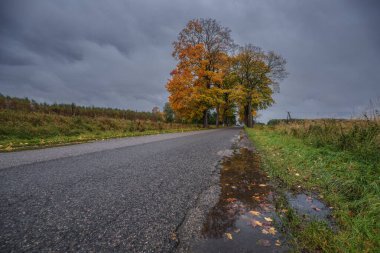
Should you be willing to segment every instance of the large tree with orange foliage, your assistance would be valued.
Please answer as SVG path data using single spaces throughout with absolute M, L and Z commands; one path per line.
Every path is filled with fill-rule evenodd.
M 223 91 L 221 87 L 224 79 L 225 71 L 225 67 L 228 60 L 228 52 L 234 45 L 229 29 L 222 26 L 213 19 L 195 19 L 188 22 L 187 26 L 179 33 L 178 40 L 173 43 L 174 47 L 173 56 L 178 62 L 176 68 L 171 72 L 171 77 L 166 86 L 170 94 L 169 101 L 174 111 L 179 115 L 187 119 L 202 119 L 204 128 L 208 126 L 208 113 L 211 108 L 216 108 L 217 114 L 217 118 L 219 118 L 219 108 L 222 101 Z M 216 121 L 218 126 L 219 120 Z

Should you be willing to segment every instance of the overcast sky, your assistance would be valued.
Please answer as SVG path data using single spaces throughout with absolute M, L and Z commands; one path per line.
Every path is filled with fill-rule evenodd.
M 366 109 L 370 100 L 380 99 L 380 1 L 371 0 L 255 0 L 217 0 L 129 1 L 115 0 L 111 1 L 79 0 L 0 0 L 0 94 L 32 98 L 38 101 L 114 107 L 142 110 L 150 110 L 155 106 L 163 106 L 168 96 L 164 86 L 175 63 L 171 56 L 173 42 L 188 20 L 195 18 L 213 18 L 231 29 L 234 40 L 239 44 L 252 43 L 266 50 L 274 50 L 287 59 L 288 78 L 280 84 L 280 93 L 275 96 L 276 104 L 270 109 L 261 112 L 263 122 L 270 118 L 285 117 L 288 110 L 295 117 L 348 116 Z

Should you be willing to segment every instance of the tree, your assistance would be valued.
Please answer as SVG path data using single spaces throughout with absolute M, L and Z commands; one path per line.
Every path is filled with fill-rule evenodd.
M 274 103 L 272 96 L 274 92 L 278 90 L 278 85 L 280 80 L 284 79 L 287 75 L 285 68 L 286 60 L 273 52 L 266 53 L 258 47 L 249 44 L 239 48 L 238 54 L 233 57 L 232 61 L 231 80 L 236 83 L 236 86 L 233 93 L 234 100 L 239 104 L 239 112 L 245 123 L 248 127 L 252 127 L 253 123 L 253 118 L 259 109 L 265 109 Z
M 168 102 L 166 103 L 165 104 L 163 109 L 165 121 L 168 123 L 172 123 L 174 120 L 174 112 L 172 108 L 170 107 L 170 103 Z
M 195 19 L 188 22 L 186 26 L 180 33 L 177 40 L 173 44 L 174 48 L 173 57 L 179 61 L 176 68 L 171 74 L 171 78 L 167 84 L 167 88 L 170 94 L 169 101 L 174 111 L 188 118 L 196 119 L 202 117 L 204 127 L 208 127 L 208 113 L 211 108 L 215 107 L 219 119 L 220 96 L 222 93 L 220 89 L 223 80 L 225 63 L 227 62 L 228 57 L 227 53 L 234 45 L 229 29 L 220 25 L 215 19 Z M 218 119 L 216 124 L 218 125 L 219 121 Z

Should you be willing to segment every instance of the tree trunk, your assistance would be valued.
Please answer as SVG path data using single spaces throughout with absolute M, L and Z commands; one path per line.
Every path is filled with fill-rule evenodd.
M 248 108 L 247 112 L 248 114 L 248 118 L 247 116 L 248 122 L 247 127 L 252 128 L 253 119 L 252 112 L 252 103 L 250 100 L 248 103 Z
M 248 106 L 244 106 L 244 119 L 243 119 L 245 126 L 249 127 L 248 126 Z
M 203 127 L 206 128 L 208 127 L 208 110 L 204 110 L 203 113 Z
M 217 129 L 219 126 L 219 114 L 220 106 L 221 105 L 217 104 L 216 109 L 216 125 Z

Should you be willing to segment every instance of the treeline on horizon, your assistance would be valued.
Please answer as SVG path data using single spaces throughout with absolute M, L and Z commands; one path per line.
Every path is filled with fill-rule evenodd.
M 21 111 L 26 112 L 35 112 L 49 114 L 53 114 L 65 116 L 82 116 L 94 118 L 97 117 L 101 117 L 122 119 L 133 120 L 149 120 L 155 122 L 162 121 L 162 117 L 161 113 L 157 112 L 158 113 L 140 111 L 136 111 L 128 109 L 107 108 L 101 107 L 76 105 L 75 103 L 69 104 L 57 104 L 39 103 L 32 99 L 27 98 L 21 98 L 6 96 L 0 93 L 0 109 L 9 110 Z

